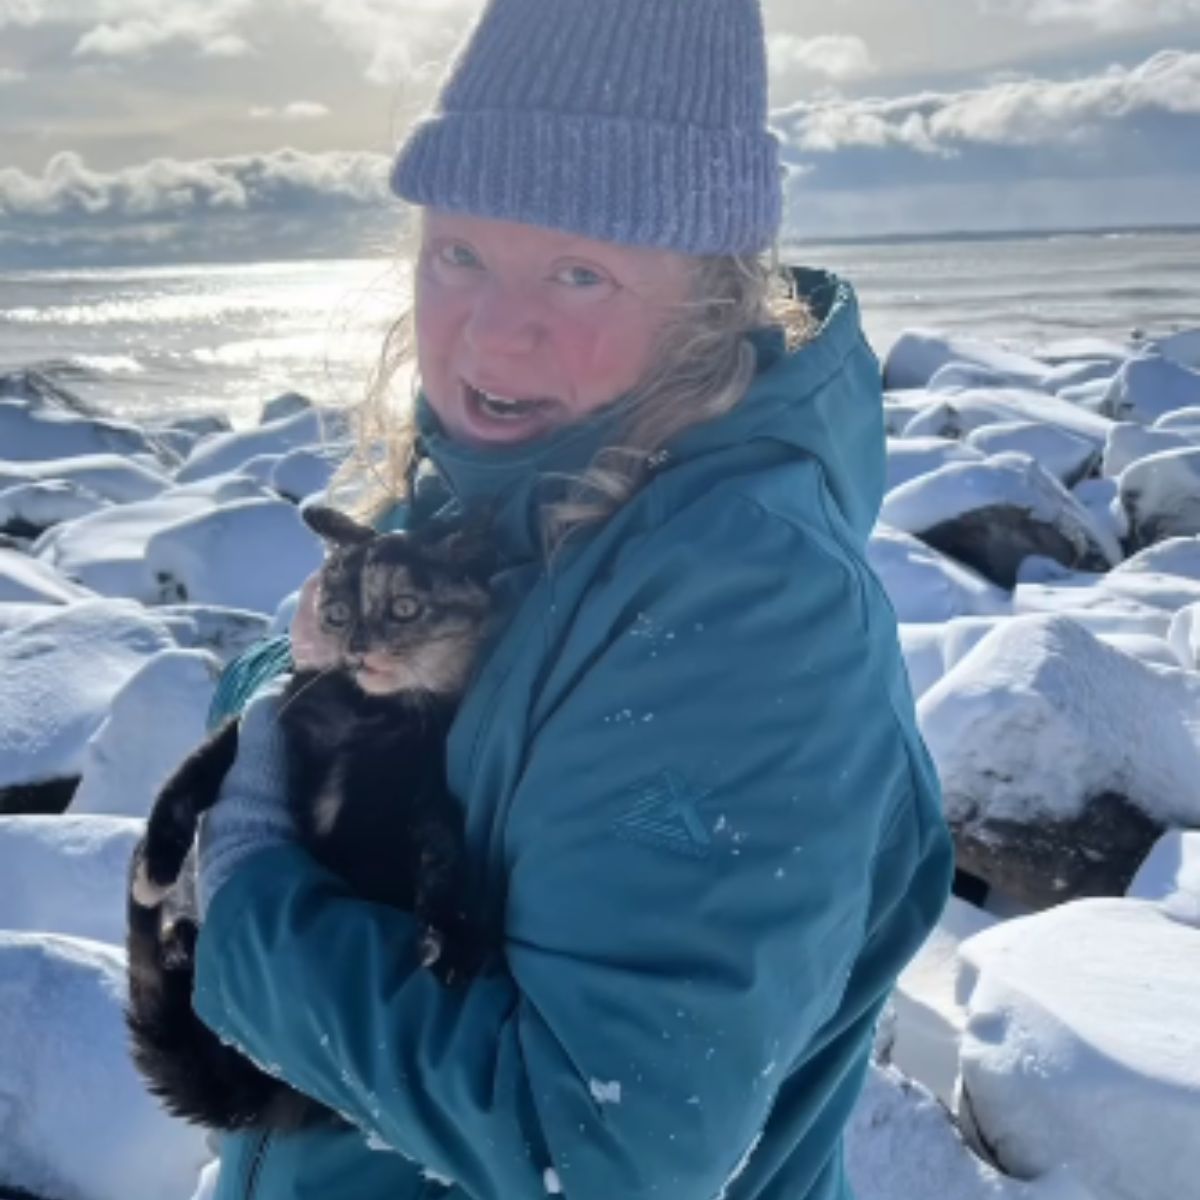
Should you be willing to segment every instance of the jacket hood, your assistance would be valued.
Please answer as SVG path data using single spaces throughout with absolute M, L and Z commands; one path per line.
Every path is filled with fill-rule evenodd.
M 879 364 L 862 334 L 857 300 L 850 285 L 827 272 L 791 267 L 798 293 L 807 301 L 818 327 L 814 337 L 789 353 L 782 330 L 767 327 L 751 333 L 758 359 L 757 375 L 743 400 L 730 413 L 687 429 L 666 445 L 665 468 L 751 443 L 771 446 L 773 459 L 790 454 L 814 458 L 822 465 L 830 492 L 852 530 L 864 541 L 876 521 L 882 500 L 886 457 Z M 584 471 L 597 451 L 618 438 L 621 420 L 632 402 L 626 396 L 587 419 L 534 442 L 504 448 L 481 448 L 454 442 L 446 435 L 422 393 L 416 403 L 420 453 L 436 471 L 423 470 L 415 480 L 413 510 L 418 518 L 454 502 L 465 507 L 492 506 L 502 547 L 512 558 L 534 558 L 539 551 L 539 506 L 564 486 L 561 477 Z

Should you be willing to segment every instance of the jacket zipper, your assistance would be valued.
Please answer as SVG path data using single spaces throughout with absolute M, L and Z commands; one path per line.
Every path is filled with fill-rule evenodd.
M 272 1134 L 267 1130 L 261 1134 L 251 1159 L 244 1192 L 244 1200 L 253 1200 L 258 1180 L 266 1154 L 267 1148 Z

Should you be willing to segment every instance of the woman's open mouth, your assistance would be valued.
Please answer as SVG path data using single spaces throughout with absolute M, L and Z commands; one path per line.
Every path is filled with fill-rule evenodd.
M 463 380 L 464 406 L 474 432 L 484 437 L 506 438 L 511 437 L 516 439 L 542 432 L 552 424 L 551 416 L 558 402 L 548 398 L 521 398 L 505 396 L 483 391 Z

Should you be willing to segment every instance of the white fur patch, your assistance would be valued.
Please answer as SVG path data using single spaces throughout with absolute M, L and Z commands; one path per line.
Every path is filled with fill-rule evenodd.
M 328 777 L 324 788 L 315 801 L 314 810 L 314 822 L 317 832 L 322 835 L 327 835 L 332 829 L 340 813 L 345 798 L 342 789 L 341 765 L 336 765 Z
M 132 885 L 132 894 L 135 901 L 139 906 L 147 909 L 158 907 L 170 891 L 170 887 L 158 885 L 152 882 L 147 875 L 145 861 L 141 860 L 137 865 Z

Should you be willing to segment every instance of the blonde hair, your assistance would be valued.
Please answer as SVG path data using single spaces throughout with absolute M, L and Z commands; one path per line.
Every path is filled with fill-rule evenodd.
M 773 252 L 770 256 L 747 255 L 693 258 L 689 297 L 678 306 L 657 337 L 650 368 L 632 390 L 626 413 L 613 443 L 600 450 L 582 474 L 569 478 L 565 497 L 543 507 L 542 534 L 547 557 L 552 557 L 570 535 L 583 527 L 606 519 L 635 493 L 658 463 L 663 446 L 686 428 L 729 412 L 744 396 L 756 372 L 756 355 L 748 333 L 770 324 L 783 329 L 790 349 L 812 338 L 816 322 Z M 397 375 L 416 360 L 413 312 L 411 305 L 388 330 L 363 401 L 352 416 L 356 445 L 329 488 L 332 499 L 369 521 L 405 497 L 416 458 L 416 431 L 411 403 L 400 411 L 390 395 Z

